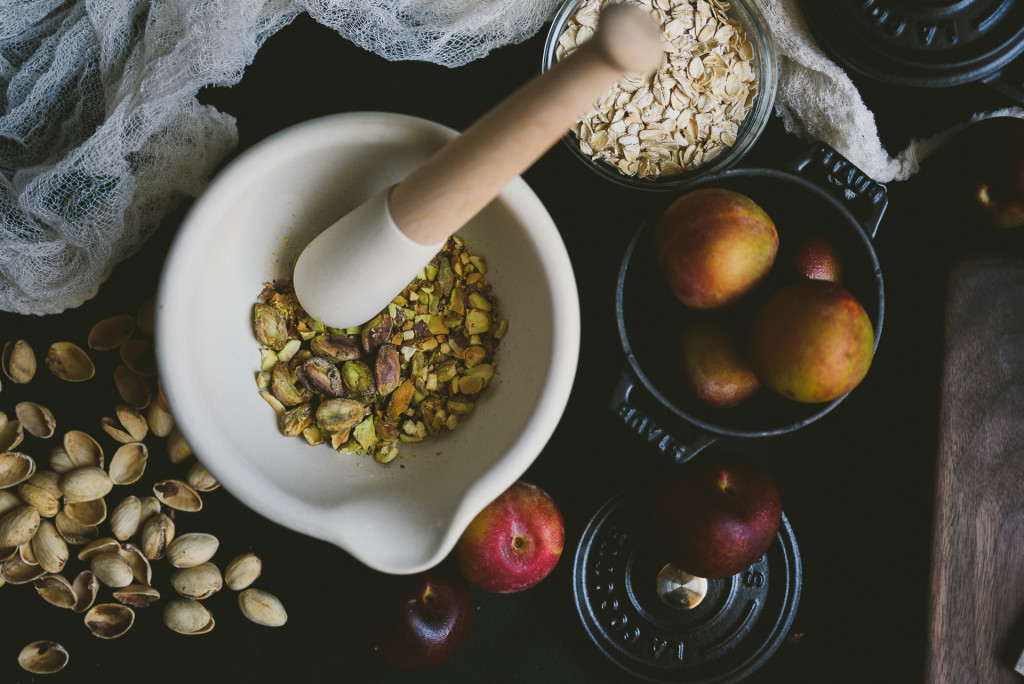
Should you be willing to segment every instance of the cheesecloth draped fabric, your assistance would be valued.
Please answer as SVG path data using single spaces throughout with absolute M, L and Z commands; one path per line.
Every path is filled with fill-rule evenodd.
M 266 39 L 304 12 L 358 45 L 391 60 L 424 60 L 454 68 L 484 56 L 497 47 L 522 41 L 536 34 L 554 14 L 560 0 L 0 0 L 0 309 L 29 314 L 56 313 L 88 301 L 115 265 L 136 251 L 179 199 L 199 195 L 216 166 L 232 151 L 238 139 L 234 118 L 197 102 L 201 87 L 234 85 Z M 916 169 L 912 154 L 891 158 L 879 143 L 873 119 L 846 75 L 817 50 L 799 19 L 796 0 L 755 0 L 766 12 L 780 46 L 781 78 L 776 111 L 794 133 L 828 142 L 879 181 L 904 178 Z

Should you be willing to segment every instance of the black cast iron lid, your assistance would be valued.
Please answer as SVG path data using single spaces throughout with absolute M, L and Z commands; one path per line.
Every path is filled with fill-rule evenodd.
M 946 87 L 984 80 L 1019 101 L 1024 101 L 1024 84 L 1019 74 L 1002 74 L 1003 70 L 1024 52 L 1024 0 L 802 0 L 801 6 L 810 28 L 826 52 L 844 67 L 881 81 L 899 85 L 922 87 Z M 1010 82 L 1000 82 L 1004 75 Z

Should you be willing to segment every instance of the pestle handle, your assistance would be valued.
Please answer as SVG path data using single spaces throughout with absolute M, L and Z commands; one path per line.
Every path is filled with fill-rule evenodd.
M 456 232 L 496 196 L 508 182 L 525 171 L 555 143 L 625 72 L 647 73 L 657 68 L 664 53 L 659 28 L 646 11 L 631 5 L 617 4 L 603 9 L 595 35 L 545 73 L 533 78 L 420 166 L 390 191 L 389 209 L 394 222 L 405 235 L 418 244 L 434 245 Z

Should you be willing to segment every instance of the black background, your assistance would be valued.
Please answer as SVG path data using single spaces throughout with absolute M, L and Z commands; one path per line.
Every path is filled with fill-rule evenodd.
M 206 530 L 221 538 L 218 565 L 249 549 L 264 558 L 264 573 L 256 585 L 281 597 L 291 617 L 283 629 L 260 628 L 241 617 L 227 588 L 206 601 L 218 623 L 210 635 L 183 637 L 162 626 L 159 606 L 137 610 L 136 625 L 120 639 L 105 642 L 87 634 L 81 616 L 46 605 L 28 585 L 0 587 L 0 682 L 36 681 L 15 664 L 20 647 L 38 638 L 60 641 L 72 652 L 69 667 L 52 679 L 74 681 L 177 681 L 514 682 L 619 682 L 583 642 L 572 605 L 570 574 L 573 549 L 590 515 L 625 481 L 642 480 L 659 456 L 611 417 L 607 402 L 623 362 L 614 324 L 613 297 L 619 260 L 645 209 L 664 197 L 616 187 L 592 173 L 559 144 L 524 175 L 558 224 L 574 265 L 580 296 L 583 330 L 578 371 L 571 401 L 553 438 L 526 476 L 552 493 L 566 515 L 567 551 L 553 574 L 533 590 L 507 596 L 474 591 L 476 610 L 468 641 L 452 660 L 425 675 L 402 674 L 379 665 L 364 647 L 365 610 L 393 580 L 364 569 L 338 548 L 283 529 L 250 511 L 222 490 L 207 495 L 204 512 L 178 515 L 179 530 Z M 944 221 L 939 198 L 912 180 L 888 185 L 891 203 L 875 242 L 885 277 L 887 310 L 880 347 L 868 379 L 834 411 L 796 434 L 766 440 L 755 449 L 775 476 L 802 553 L 805 580 L 793 631 L 804 636 L 798 643 L 786 643 L 751 682 L 914 682 L 922 678 L 926 634 L 933 466 L 936 453 L 946 277 L 951 263 L 973 251 L 1020 249 L 1020 240 Z M 236 87 L 203 91 L 199 99 L 237 117 L 241 150 L 292 124 L 335 112 L 366 110 L 408 113 L 462 130 L 539 70 L 546 27 L 529 40 L 455 70 L 421 63 L 391 63 L 365 52 L 303 15 L 268 41 Z M 65 314 L 39 318 L 0 313 L 0 341 L 26 338 L 40 357 L 51 342 L 68 339 L 83 346 L 91 324 L 110 315 L 133 312 L 155 291 L 161 263 L 185 208 L 169 218 L 142 251 L 117 267 L 96 298 Z M 979 84 L 929 92 L 856 80 L 876 117 L 884 145 L 894 151 L 980 112 L 1013 104 Z M 116 352 L 96 353 L 97 377 L 81 386 L 59 382 L 42 367 L 32 383 L 20 387 L 4 379 L 0 408 L 12 417 L 16 402 L 33 399 L 55 410 L 59 435 L 47 443 L 29 436 L 20 448 L 45 462 L 48 449 L 67 429 L 83 429 L 99 437 L 109 457 L 117 445 L 99 429 L 99 417 L 112 414 L 117 398 L 111 379 Z M 775 116 L 742 166 L 780 167 L 809 144 L 785 132 Z M 138 486 L 120 488 L 107 497 L 110 505 L 161 476 L 183 476 L 185 467 L 168 464 L 160 440 L 150 438 L 150 468 Z M 156 566 L 156 587 L 168 598 L 168 565 Z M 217 330 L 194 330 L 197 347 Z M 74 558 L 65 574 L 84 569 Z

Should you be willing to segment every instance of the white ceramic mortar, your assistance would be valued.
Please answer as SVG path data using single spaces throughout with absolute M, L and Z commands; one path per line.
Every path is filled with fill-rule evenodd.
M 219 174 L 188 214 L 170 251 L 159 288 L 156 338 L 160 375 L 171 410 L 195 453 L 233 496 L 278 524 L 336 544 L 373 569 L 398 574 L 418 572 L 442 561 L 477 512 L 523 475 L 550 439 L 568 400 L 577 365 L 580 332 L 578 297 L 571 265 L 556 226 L 534 192 L 518 177 L 459 233 L 488 264 L 487 277 L 498 297 L 499 316 L 509 320 L 509 329 L 497 352 L 498 372 L 471 414 L 454 431 L 416 444 L 402 444 L 399 458 L 384 466 L 365 455 L 339 454 L 326 445 L 311 447 L 302 439 L 281 436 L 273 410 L 260 396 L 255 383 L 261 354 L 252 330 L 253 306 L 265 282 L 289 276 L 291 264 L 312 237 L 377 192 L 401 179 L 455 134 L 451 129 L 413 117 L 382 113 L 350 113 L 306 122 L 277 134 L 248 150 Z

